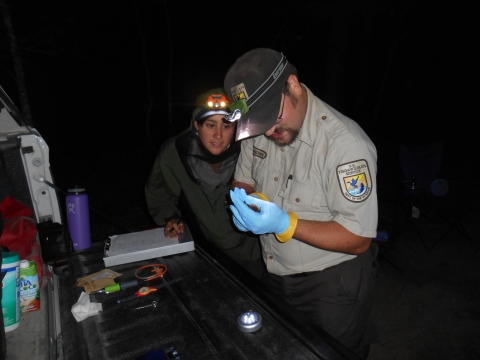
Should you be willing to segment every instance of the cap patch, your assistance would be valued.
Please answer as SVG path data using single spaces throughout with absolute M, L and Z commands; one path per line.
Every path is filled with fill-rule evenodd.
M 246 101 L 249 97 L 248 94 L 243 83 L 241 83 L 231 88 L 231 91 L 232 97 L 234 101 L 241 100 L 245 99 Z
M 372 182 L 370 172 L 367 161 L 363 159 L 340 165 L 337 168 L 337 177 L 344 197 L 348 200 L 354 202 L 361 202 L 367 199 L 371 193 L 372 189 Z
M 255 147 L 253 147 L 253 155 L 258 157 L 262 159 L 265 159 L 267 155 L 265 151 L 257 148 Z

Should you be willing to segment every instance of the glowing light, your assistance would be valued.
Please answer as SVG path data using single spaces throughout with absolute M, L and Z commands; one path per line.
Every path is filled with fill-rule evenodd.
M 238 109 L 237 108 L 234 112 L 229 114 L 225 116 L 225 119 L 230 122 L 232 122 L 236 121 L 240 119 L 242 115 L 240 110 Z
M 243 314 L 242 317 L 241 321 L 246 324 L 251 324 L 256 322 L 257 320 L 258 322 L 258 316 L 254 313 L 245 313 L 247 314 Z
M 252 311 L 248 311 L 240 315 L 237 320 L 238 326 L 241 331 L 246 332 L 253 332 L 259 330 L 262 326 L 262 319 L 261 315 L 257 313 Z

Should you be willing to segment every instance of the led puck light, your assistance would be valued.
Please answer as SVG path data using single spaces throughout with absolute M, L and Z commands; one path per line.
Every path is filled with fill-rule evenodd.
M 243 313 L 238 317 L 237 321 L 239 329 L 244 332 L 254 332 L 258 330 L 262 327 L 262 318 L 260 314 L 250 310 L 250 311 Z

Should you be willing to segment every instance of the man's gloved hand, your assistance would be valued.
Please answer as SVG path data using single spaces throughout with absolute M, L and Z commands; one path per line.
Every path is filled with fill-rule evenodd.
M 277 239 L 282 242 L 288 241 L 292 237 L 295 230 L 298 219 L 294 213 L 288 213 L 273 203 L 259 199 L 255 196 L 248 196 L 243 189 L 235 188 L 234 191 L 230 191 L 231 198 L 234 203 L 230 207 L 234 215 L 234 223 L 241 231 L 250 231 L 256 234 L 260 234 L 273 233 L 277 234 Z M 248 206 L 254 205 L 261 210 L 257 212 Z

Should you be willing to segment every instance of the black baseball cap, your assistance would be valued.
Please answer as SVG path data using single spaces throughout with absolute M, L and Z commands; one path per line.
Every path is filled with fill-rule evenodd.
M 236 141 L 265 133 L 276 123 L 281 102 L 282 94 L 282 89 L 285 85 L 290 74 L 294 73 L 295 69 L 288 61 L 283 54 L 272 49 L 264 48 L 259 48 L 250 51 L 238 58 L 228 71 L 224 80 L 224 89 L 233 103 L 229 109 L 233 111 L 236 107 L 236 102 L 245 101 L 247 107 L 242 109 L 242 115 L 238 121 L 236 133 Z

